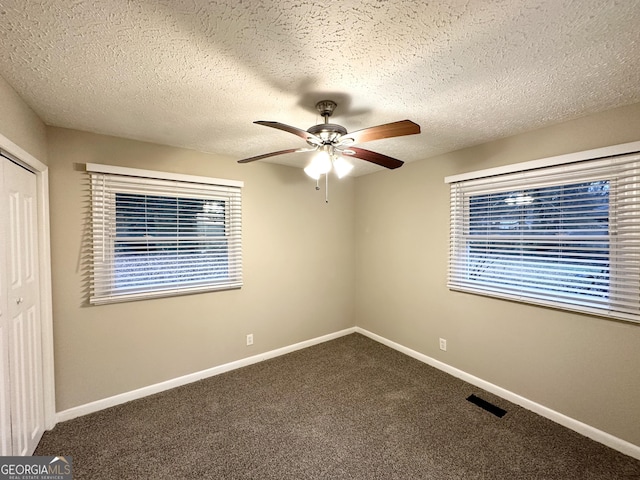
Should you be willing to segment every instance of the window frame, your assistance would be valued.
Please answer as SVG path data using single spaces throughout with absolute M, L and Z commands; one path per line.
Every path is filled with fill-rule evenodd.
M 629 157 L 631 163 L 640 161 L 640 157 L 632 155 L 640 153 L 640 141 L 632 143 L 522 163 L 446 177 L 444 182 L 451 184 L 451 194 L 450 205 L 451 213 L 449 242 L 450 248 L 447 285 L 450 290 L 458 291 L 556 308 L 640 323 L 640 311 L 634 305 L 631 312 L 615 310 L 624 302 L 624 295 L 619 294 L 621 282 L 629 279 L 629 273 L 624 278 L 620 272 L 622 267 L 629 268 L 617 254 L 619 205 L 628 200 L 619 195 L 617 177 L 610 175 L 592 174 L 586 173 L 577 180 L 571 179 L 546 184 L 542 181 L 536 182 L 535 178 L 543 171 L 564 170 L 575 172 L 594 164 L 594 161 L 613 162 Z M 467 228 L 470 224 L 470 219 L 463 220 L 454 212 L 469 211 L 470 198 L 475 195 L 540 188 L 553 183 L 557 185 L 568 185 L 599 180 L 609 180 L 609 203 L 608 220 L 611 230 L 608 235 L 609 253 L 609 280 L 607 297 L 610 307 L 601 307 L 585 306 L 585 302 L 578 300 L 574 304 L 563 299 L 559 300 L 551 295 L 529 296 L 523 293 L 523 286 L 518 293 L 505 293 L 497 283 L 493 288 L 484 286 L 474 287 L 452 278 L 464 268 L 465 256 L 459 254 L 462 247 L 461 242 L 467 242 L 472 235 L 467 231 L 465 235 L 459 235 L 465 227 L 459 222 L 466 222 Z M 464 193 L 462 197 L 464 204 L 460 204 L 461 198 L 459 193 L 453 193 L 457 185 L 474 184 L 482 187 L 473 187 L 473 193 Z M 640 271 L 633 271 L 634 288 L 640 297 Z M 631 195 L 636 206 L 639 198 L 638 188 L 634 187 Z M 506 179 L 512 179 L 520 185 L 514 188 L 510 183 L 500 184 Z M 470 256 L 467 252 L 466 261 L 469 266 Z M 527 186 L 522 186 L 524 182 L 529 182 Z M 530 286 L 535 287 L 533 280 Z
M 90 261 L 90 304 L 96 305 L 215 291 L 241 288 L 243 284 L 242 277 L 242 254 L 241 250 L 242 238 L 241 226 L 242 210 L 241 202 L 243 182 L 239 181 L 113 166 L 87 163 L 86 170 L 89 174 L 89 191 L 91 210 L 90 216 L 93 251 Z M 117 245 L 116 230 L 116 197 L 119 193 L 133 195 L 156 196 L 221 201 L 225 203 L 225 232 L 222 236 L 228 238 L 233 247 L 233 252 L 228 252 L 229 270 L 228 281 L 218 281 L 214 282 L 203 280 L 201 284 L 165 281 L 154 285 L 151 281 L 144 284 L 144 291 L 132 291 L 118 290 L 115 286 L 115 250 Z M 114 179 L 127 177 L 124 186 L 106 188 L 103 183 L 105 178 Z M 213 193 L 198 195 L 196 190 L 211 187 Z M 175 236 L 178 245 L 185 236 Z M 172 191 L 172 186 L 179 190 L 186 187 L 187 191 Z M 193 186 L 192 192 L 187 190 Z M 105 279 L 110 283 L 104 284 Z

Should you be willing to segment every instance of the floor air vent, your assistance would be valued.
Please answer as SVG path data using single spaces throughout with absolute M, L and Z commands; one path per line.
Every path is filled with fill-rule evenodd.
M 485 410 L 500 418 L 502 418 L 507 412 L 507 411 L 495 405 L 494 405 L 487 401 L 480 398 L 473 394 L 467 398 L 467 400 Z

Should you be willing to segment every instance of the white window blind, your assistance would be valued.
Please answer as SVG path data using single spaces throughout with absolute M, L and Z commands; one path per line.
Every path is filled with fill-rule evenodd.
M 242 287 L 241 182 L 88 164 L 87 168 L 90 178 L 92 238 L 93 242 L 90 302 L 96 304 Z
M 451 289 L 494 296 L 640 322 L 640 155 L 632 154 L 451 183 L 450 242 L 448 285 Z

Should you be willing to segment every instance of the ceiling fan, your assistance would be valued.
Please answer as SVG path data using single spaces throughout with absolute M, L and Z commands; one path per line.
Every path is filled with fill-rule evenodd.
M 274 156 L 292 153 L 316 151 L 322 154 L 315 157 L 304 170 L 308 175 L 317 180 L 322 174 L 326 174 L 333 168 L 340 178 L 349 173 L 353 167 L 343 156 L 349 156 L 373 163 L 389 169 L 394 169 L 403 165 L 403 161 L 372 151 L 352 146 L 353 144 L 388 138 L 420 133 L 420 126 L 409 120 L 404 120 L 371 127 L 349 133 L 346 128 L 340 125 L 329 123 L 329 118 L 333 113 L 338 104 L 331 100 L 322 100 L 316 104 L 316 108 L 324 119 L 324 123 L 313 126 L 306 130 L 301 129 L 274 121 L 255 121 L 254 123 L 285 131 L 301 137 L 310 146 L 305 148 L 297 148 L 278 151 L 239 160 L 238 163 L 247 163 Z

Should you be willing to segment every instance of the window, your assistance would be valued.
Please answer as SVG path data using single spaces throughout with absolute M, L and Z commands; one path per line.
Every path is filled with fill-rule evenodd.
M 452 289 L 523 301 L 640 322 L 640 155 L 634 154 L 547 167 L 513 173 L 451 181 L 451 230 L 448 286 Z
M 90 173 L 92 238 L 93 246 L 90 302 L 96 304 L 242 287 L 241 210 L 241 182 L 88 164 L 86 170 Z

